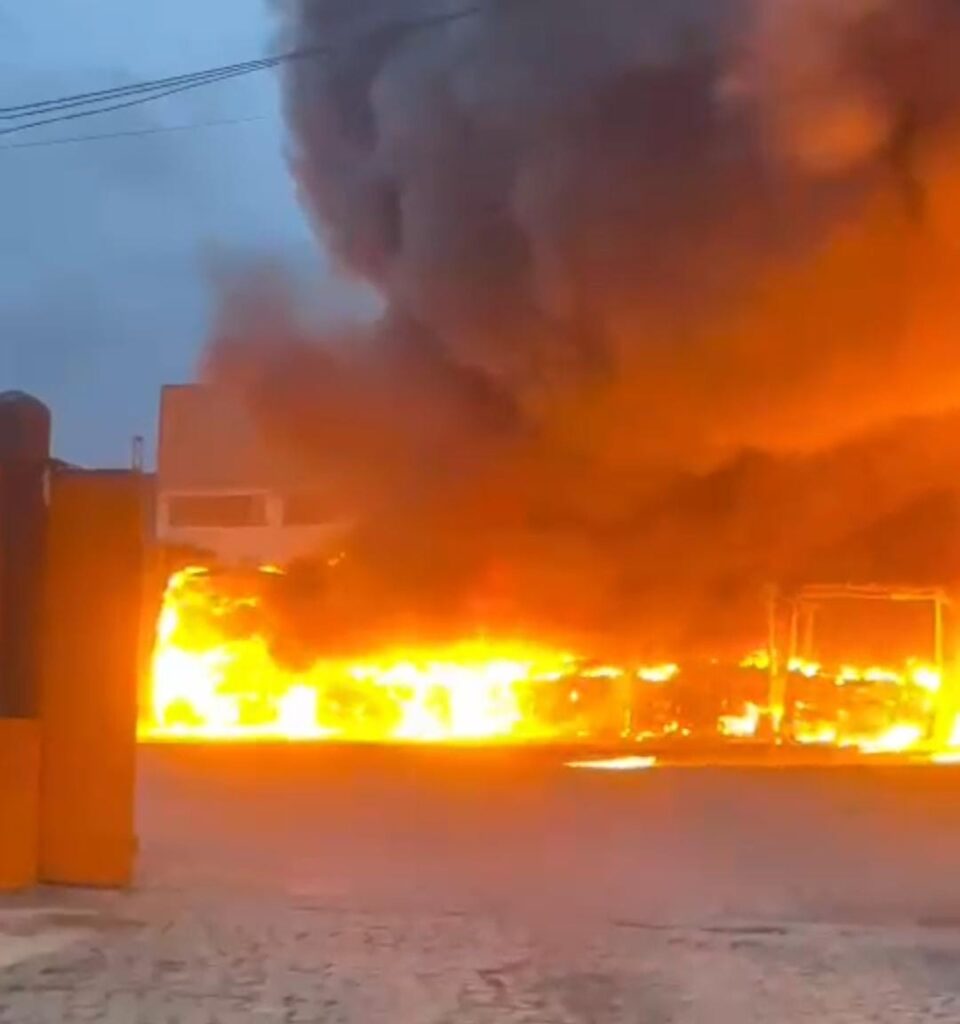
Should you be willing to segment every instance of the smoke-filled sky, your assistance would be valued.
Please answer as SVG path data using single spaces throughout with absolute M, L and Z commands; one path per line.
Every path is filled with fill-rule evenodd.
M 58 406 L 62 454 L 111 458 L 143 423 L 160 380 L 184 377 L 214 308 L 208 372 L 242 392 L 271 442 L 339 475 L 341 499 L 360 519 L 352 581 L 364 607 L 431 603 L 450 614 L 525 615 L 561 628 L 707 636 L 737 621 L 767 578 L 942 578 L 959 573 L 960 385 L 955 370 L 960 226 L 960 7 L 952 0 L 479 0 L 476 15 L 420 31 L 403 26 L 421 15 L 463 9 L 458 0 L 288 0 L 171 4 L 136 19 L 99 5 L 95 32 L 84 4 L 4 5 L 4 89 L 12 101 L 252 56 L 278 35 L 285 47 L 333 46 L 331 58 L 293 61 L 282 78 L 286 134 L 273 122 L 138 142 L 0 152 L 5 209 L 0 335 L 9 383 L 32 387 Z M 272 111 L 275 88 L 268 77 L 140 112 L 137 125 Z M 350 322 L 357 281 L 374 287 L 386 312 L 378 324 Z M 223 276 L 223 266 L 254 258 L 271 269 L 256 276 Z
M 212 353 L 212 371 L 244 390 L 270 437 L 316 464 L 337 462 L 364 526 L 358 561 L 446 610 L 479 595 L 547 622 L 639 635 L 667 611 L 664 629 L 707 636 L 738 616 L 768 578 L 946 578 L 956 573 L 960 382 L 956 367 L 960 242 L 960 5 L 947 0 L 485 0 L 474 17 L 415 31 L 402 22 L 457 5 L 427 0 L 276 0 L 287 46 L 363 37 L 329 61 L 298 60 L 284 78 L 291 167 L 307 212 L 343 268 L 376 286 L 388 310 L 376 329 L 318 330 L 274 279 L 228 297 Z
M 283 157 L 276 77 L 269 72 L 125 111 L 0 138 L 0 145 L 227 118 L 264 117 L 263 121 L 206 130 L 46 148 L 0 149 L 0 386 L 31 389 L 54 406 L 58 455 L 89 464 L 126 464 L 131 434 L 153 435 L 160 384 L 190 379 L 207 330 L 213 295 L 208 272 L 219 260 L 271 258 L 309 276 L 328 305 L 351 305 L 345 285 L 328 282 L 323 249 L 314 245 L 299 209 Z M 0 1 L 0 105 L 12 105 L 258 57 L 271 49 L 275 27 L 263 0 L 176 0 L 132 6 L 119 0 Z

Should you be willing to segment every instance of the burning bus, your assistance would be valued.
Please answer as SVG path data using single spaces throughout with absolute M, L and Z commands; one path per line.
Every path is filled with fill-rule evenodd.
M 771 646 L 736 662 L 696 659 L 658 665 L 604 664 L 530 638 L 479 635 L 439 643 L 381 638 L 363 650 L 346 643 L 323 620 L 323 601 L 304 601 L 297 596 L 299 569 L 225 567 L 178 568 L 168 580 L 158 621 L 142 735 L 151 740 L 335 740 L 355 742 L 503 743 L 598 741 L 676 751 L 693 746 L 718 751 L 721 745 L 770 744 L 877 755 L 942 751 L 958 743 L 952 674 L 945 660 L 910 658 L 899 667 L 832 665 Z
M 609 660 L 529 628 L 454 620 L 441 630 L 414 617 L 390 618 L 377 606 L 376 592 L 359 588 L 351 561 L 352 517 L 337 501 L 333 475 L 308 468 L 267 448 L 241 405 L 216 389 L 196 385 L 164 388 L 161 402 L 155 527 L 164 593 L 155 631 L 140 733 L 150 740 L 317 740 L 462 743 L 601 742 L 666 749 L 775 745 L 877 754 L 948 749 L 956 741 L 951 602 L 949 592 L 937 587 L 806 586 L 769 594 L 767 636 L 755 654 L 737 657 L 678 651 L 656 661 L 629 653 Z

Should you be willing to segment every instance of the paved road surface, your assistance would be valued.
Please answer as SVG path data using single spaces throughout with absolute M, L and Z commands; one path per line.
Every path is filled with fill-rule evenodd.
M 573 771 L 545 753 L 299 749 L 168 749 L 143 750 L 141 761 L 141 884 L 132 894 L 50 893 L 0 902 L 0 1022 L 342 1022 L 346 1024 L 614 1024 L 633 1024 L 960 1021 L 960 769 L 776 770 L 666 768 L 624 775 Z

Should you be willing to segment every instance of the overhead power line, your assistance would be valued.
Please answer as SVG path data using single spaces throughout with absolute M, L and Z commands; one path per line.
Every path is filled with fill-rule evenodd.
M 43 148 L 57 146 L 170 133 L 186 132 L 224 126 L 233 126 L 265 121 L 270 119 L 269 115 L 257 115 L 247 117 L 218 119 L 196 122 L 139 129 L 123 130 L 105 133 L 91 134 L 4 144 L 0 144 L 0 151 L 23 149 Z
M 19 122 L 10 127 L 0 128 L 0 137 L 56 123 L 75 120 L 136 106 L 182 92 L 259 72 L 291 61 L 327 57 L 360 41 L 364 35 L 338 43 L 295 50 L 260 59 L 205 69 L 189 73 L 133 83 L 113 88 L 92 91 L 0 108 L 0 120 Z M 451 12 L 384 24 L 377 30 L 389 28 L 404 31 L 417 31 L 441 26 L 476 16 L 485 9 L 480 5 L 474 5 Z
M 79 110 L 6 128 L 0 130 L 0 136 L 17 133 L 21 131 L 46 125 L 82 119 L 91 116 L 134 107 L 150 101 L 184 92 L 210 84 L 214 81 L 221 81 L 238 76 L 237 72 L 229 75 L 223 75 L 214 79 L 206 78 L 199 82 L 187 83 L 152 93 L 144 97 L 137 97 L 101 106 L 93 110 Z
M 205 69 L 185 74 L 124 85 L 7 107 L 0 107 L 0 120 L 13 120 L 24 117 L 41 115 L 50 111 L 104 102 L 119 96 L 153 91 L 206 78 L 217 80 L 221 75 L 260 70 L 263 66 L 273 66 L 279 58 L 264 58 L 235 64 Z
M 32 120 L 21 121 L 10 127 L 0 128 L 0 137 L 52 124 L 76 120 L 137 106 L 173 95 L 244 76 L 280 63 L 280 58 L 273 58 L 239 70 L 230 67 L 211 72 L 205 72 L 192 76 L 179 76 L 160 87 L 154 85 L 135 91 L 140 87 L 134 86 L 111 91 L 102 91 L 96 101 L 73 98 L 65 100 L 58 106 L 49 105 L 43 108 L 42 113 L 53 115 L 36 117 Z

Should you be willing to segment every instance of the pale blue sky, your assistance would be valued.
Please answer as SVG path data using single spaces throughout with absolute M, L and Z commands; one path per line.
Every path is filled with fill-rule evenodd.
M 266 121 L 197 131 L 30 149 L 0 149 L 0 388 L 24 388 L 46 400 L 54 409 L 56 454 L 90 465 L 122 465 L 127 461 L 131 435 L 145 433 L 152 452 L 159 385 L 190 379 L 207 330 L 213 300 L 206 268 L 218 257 L 276 260 L 316 280 L 321 302 L 336 315 L 356 301 L 347 286 L 334 280 L 299 208 L 283 157 L 283 136 L 275 74 L 269 71 L 124 111 L 1 138 L 2 144 L 212 119 L 266 115 Z M 169 0 L 132 4 L 125 0 L 0 0 L 0 107 L 257 57 L 272 47 L 274 29 L 265 0 Z

